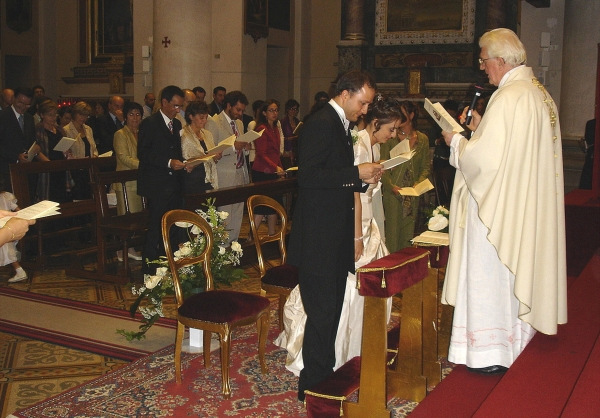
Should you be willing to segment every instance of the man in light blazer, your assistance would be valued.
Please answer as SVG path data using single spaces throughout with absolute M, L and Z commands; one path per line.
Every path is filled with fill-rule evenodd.
M 238 136 L 245 133 L 241 119 L 248 102 L 246 96 L 240 91 L 231 91 L 225 95 L 224 103 L 225 107 L 222 112 L 208 119 L 206 127 L 212 134 L 216 145 L 232 135 Z M 235 145 L 228 150 L 223 151 L 222 158 L 217 164 L 218 183 L 220 188 L 244 185 L 250 183 L 245 158 L 247 143 L 235 142 Z M 243 216 L 244 202 L 219 207 L 218 209 L 229 213 L 226 223 L 229 233 L 229 241 L 238 241 Z
M 321 110 L 314 114 L 304 126 L 300 134 L 299 143 L 298 197 L 293 218 L 293 227 L 290 239 L 288 264 L 298 266 L 300 292 L 307 317 L 302 350 L 304 367 L 300 374 L 298 389 L 298 400 L 304 400 L 304 390 L 310 389 L 333 373 L 335 362 L 335 340 L 343 302 L 348 271 L 354 273 L 354 192 L 364 191 L 368 183 L 376 183 L 381 177 L 382 166 L 377 163 L 365 163 L 355 166 L 352 140 L 349 129 L 349 124 L 365 114 L 375 95 L 375 82 L 369 74 L 359 71 L 352 71 L 341 76 L 336 85 L 336 94 Z
M 170 85 L 164 88 L 161 93 L 161 109 L 142 121 L 138 136 L 138 157 L 139 161 L 138 178 L 138 194 L 147 198 L 149 217 L 148 231 L 143 250 L 143 273 L 153 274 L 157 266 L 153 264 L 148 265 L 146 260 L 155 260 L 165 252 L 162 243 L 161 221 L 163 215 L 169 210 L 182 208 L 182 171 L 185 167 L 183 162 L 180 136 L 181 124 L 175 117 L 183 105 L 184 93 L 179 87 Z

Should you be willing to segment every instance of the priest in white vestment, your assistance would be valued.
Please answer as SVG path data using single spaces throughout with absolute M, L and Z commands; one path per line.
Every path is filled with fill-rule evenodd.
M 534 76 L 531 68 L 526 66 L 526 53 L 523 45 L 514 32 L 500 28 L 485 33 L 480 40 L 480 66 L 497 90 L 491 97 L 483 118 L 475 110 L 469 128 L 474 132 L 469 141 L 460 134 L 442 132 L 451 150 L 450 162 L 457 169 L 450 212 L 450 254 L 443 291 L 442 302 L 455 306 L 448 360 L 454 363 L 465 364 L 473 371 L 485 373 L 500 373 L 510 367 L 537 331 L 547 334 L 557 334 L 557 325 L 567 322 L 566 289 L 566 267 L 563 176 L 561 139 L 557 108 L 548 92 Z M 465 121 L 466 109 L 460 121 Z

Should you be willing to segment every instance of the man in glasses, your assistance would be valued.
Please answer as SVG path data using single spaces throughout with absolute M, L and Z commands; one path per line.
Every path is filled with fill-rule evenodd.
M 164 254 L 161 235 L 161 221 L 163 214 L 172 209 L 178 209 L 182 207 L 182 170 L 184 166 L 180 139 L 181 123 L 176 119 L 176 115 L 183 106 L 184 98 L 184 93 L 179 87 L 171 85 L 164 88 L 161 94 L 161 107 L 159 111 L 144 119 L 140 126 L 138 145 L 138 157 L 139 161 L 138 178 L 138 194 L 147 198 L 149 217 L 148 231 L 143 250 L 143 263 L 142 272 L 150 274 L 154 273 L 156 265 L 146 263 L 146 260 L 156 260 L 159 256 Z

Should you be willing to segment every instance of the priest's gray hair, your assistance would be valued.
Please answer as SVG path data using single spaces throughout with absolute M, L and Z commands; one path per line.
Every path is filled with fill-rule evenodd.
M 523 44 L 518 37 L 512 30 L 504 28 L 498 28 L 489 31 L 483 34 L 479 41 L 480 48 L 486 48 L 487 50 L 488 57 L 493 58 L 498 57 L 503 59 L 509 66 L 514 67 L 522 64 L 526 64 L 527 58 L 525 48 Z

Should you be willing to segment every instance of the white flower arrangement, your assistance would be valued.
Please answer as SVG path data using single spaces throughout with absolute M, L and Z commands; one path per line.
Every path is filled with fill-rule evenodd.
M 448 209 L 440 205 L 434 209 L 428 222 L 428 229 L 432 231 L 446 232 L 448 228 L 449 222 L 449 213 Z
M 126 337 L 128 341 L 145 338 L 145 333 L 160 317 L 164 317 L 163 308 L 163 297 L 174 295 L 174 287 L 167 260 L 164 256 L 157 260 L 148 261 L 159 265 L 154 275 L 144 275 L 144 285 L 137 287 L 132 285 L 132 294 L 138 296 L 135 302 L 129 307 L 132 318 L 138 310 L 144 316 L 138 331 L 126 331 L 122 328 L 116 331 Z M 239 265 L 243 252 L 241 245 L 236 240 L 229 245 L 229 235 L 224 223 L 228 216 L 227 212 L 217 211 L 214 205 L 214 199 L 209 199 L 206 204 L 207 211 L 197 210 L 195 211 L 211 225 L 214 239 L 211 261 L 211 270 L 216 288 L 224 284 L 229 285 L 233 282 L 245 277 L 243 269 L 234 267 Z M 205 290 L 205 278 L 201 265 L 183 267 L 179 271 L 182 289 L 185 297 Z M 198 228 L 186 223 L 178 223 L 177 226 L 188 229 L 190 240 L 181 245 L 174 253 L 176 259 L 195 256 L 201 253 L 205 245 L 205 236 L 199 234 Z

